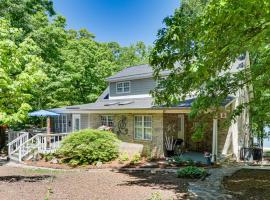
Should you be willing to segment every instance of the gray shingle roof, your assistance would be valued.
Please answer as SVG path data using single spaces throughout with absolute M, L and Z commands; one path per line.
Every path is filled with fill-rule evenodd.
M 112 76 L 107 78 L 106 80 L 109 81 L 118 81 L 135 79 L 148 78 L 153 76 L 153 70 L 151 66 L 147 64 L 143 64 L 145 65 L 141 65 L 128 67 L 119 72 Z M 169 71 L 165 71 L 161 73 L 164 75 L 170 74 L 169 73 Z
M 53 109 L 49 110 L 58 113 L 72 113 L 72 111 L 91 111 L 116 110 L 125 110 L 146 109 L 182 109 L 186 108 L 189 109 L 195 99 L 196 98 L 189 99 L 178 104 L 174 106 L 169 107 L 163 106 L 155 106 L 153 102 L 154 102 L 153 98 L 143 98 L 139 99 L 132 99 L 110 100 L 106 100 L 98 101 L 94 103 L 85 104 L 81 105 L 69 106 L 62 108 Z M 228 96 L 221 104 L 221 106 L 225 106 L 227 105 L 235 99 L 235 97 Z
M 79 109 L 82 110 L 109 110 L 132 109 L 149 109 L 153 107 L 153 99 L 151 98 L 145 98 L 141 99 L 130 99 L 112 100 L 108 100 L 98 101 L 94 103 L 84 104 L 79 106 Z M 71 106 L 69 107 L 65 107 L 69 110 L 77 109 L 78 106 L 75 107 Z

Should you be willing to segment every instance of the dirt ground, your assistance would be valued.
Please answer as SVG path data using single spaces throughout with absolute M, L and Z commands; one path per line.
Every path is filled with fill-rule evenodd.
M 268 170 L 261 170 L 247 169 L 243 169 L 238 171 L 230 177 L 225 178 L 223 184 L 224 182 L 224 187 L 232 193 L 235 199 L 248 200 L 246 199 L 255 200 L 270 200 L 270 171 Z
M 186 192 L 187 184 L 190 180 L 176 178 L 176 174 L 151 174 L 148 172 L 124 173 L 110 171 L 109 169 L 92 170 L 84 171 L 67 171 L 35 170 L 25 169 L 6 166 L 0 166 L 0 199 L 5 200 L 85 200 L 145 200 L 150 198 L 153 194 L 158 192 L 165 199 L 186 199 Z

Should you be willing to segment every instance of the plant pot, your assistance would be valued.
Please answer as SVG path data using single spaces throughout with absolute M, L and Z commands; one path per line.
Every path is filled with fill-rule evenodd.
M 167 157 L 171 157 L 174 156 L 174 150 L 167 150 Z

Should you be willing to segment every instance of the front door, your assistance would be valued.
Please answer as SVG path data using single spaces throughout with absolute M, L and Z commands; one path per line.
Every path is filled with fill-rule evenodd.
M 73 114 L 73 118 L 72 116 L 73 120 L 72 126 L 73 128 L 72 129 L 75 133 L 75 131 L 79 131 L 81 129 L 80 124 L 81 124 L 80 121 L 80 114 Z

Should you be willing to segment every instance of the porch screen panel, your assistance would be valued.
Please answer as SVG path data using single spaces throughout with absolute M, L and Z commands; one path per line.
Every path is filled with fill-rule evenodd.
M 63 133 L 67 133 L 67 115 L 63 115 L 62 118 L 62 131 Z
M 59 132 L 58 130 L 59 134 L 62 130 L 63 124 L 62 125 L 63 115 L 60 115 L 58 119 L 59 119 Z
M 67 131 L 67 115 L 61 115 L 54 118 L 54 132 L 61 133 L 66 133 Z

